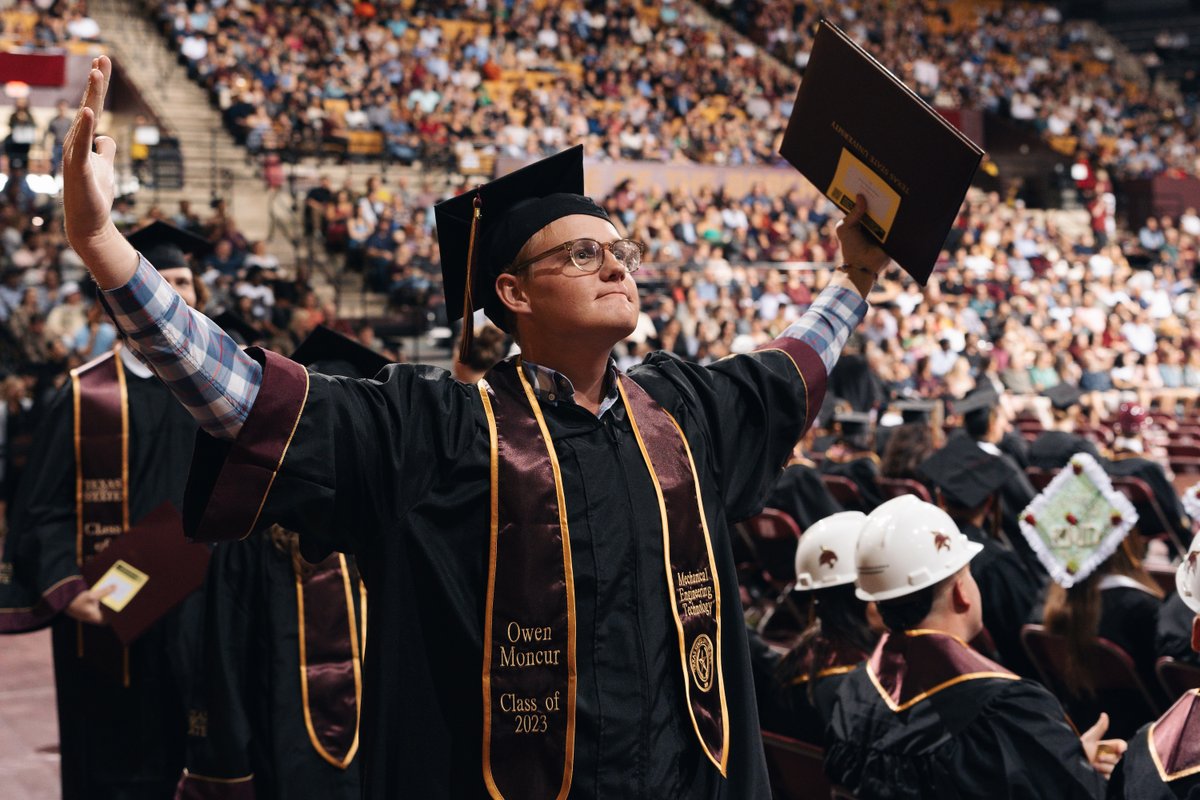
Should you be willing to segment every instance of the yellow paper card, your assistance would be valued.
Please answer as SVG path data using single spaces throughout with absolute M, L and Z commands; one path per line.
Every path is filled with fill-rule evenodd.
M 149 576 L 126 561 L 118 560 L 109 569 L 92 588 L 98 590 L 111 586 L 116 588 L 112 593 L 102 598 L 100 602 L 115 612 L 121 612 L 149 580 Z
M 855 208 L 855 197 L 860 194 L 865 195 L 870 212 L 863 220 L 863 224 L 881 243 L 886 241 L 899 208 L 901 197 L 881 176 L 847 149 L 843 148 L 833 180 L 827 192 L 828 196 L 845 211 L 850 212 Z

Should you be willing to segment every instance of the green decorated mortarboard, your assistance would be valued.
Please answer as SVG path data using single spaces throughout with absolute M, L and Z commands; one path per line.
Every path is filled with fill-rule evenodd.
M 293 352 L 291 359 L 324 374 L 358 378 L 373 378 L 390 363 L 386 357 L 372 349 L 324 325 L 318 325 Z
M 1079 452 L 1068 463 L 1021 514 L 1020 529 L 1053 581 L 1067 589 L 1085 579 L 1111 556 L 1137 522 L 1138 516 L 1133 504 L 1120 492 L 1114 489 L 1106 472 L 1091 456 Z
M 450 320 L 463 319 L 464 331 L 460 348 L 460 359 L 468 352 L 472 336 L 472 319 L 475 309 L 482 308 L 497 326 L 505 328 L 505 308 L 493 289 L 496 277 L 509 267 L 530 237 L 550 223 L 565 216 L 580 214 L 609 219 L 607 213 L 584 194 L 583 147 L 576 146 L 532 164 L 436 205 L 435 212 L 447 311 Z
M 210 242 L 185 230 L 161 221 L 155 221 L 126 236 L 127 240 L 137 250 L 154 266 L 159 270 L 192 267 L 187 258 L 188 254 L 198 259 L 210 252 L 212 247 Z
M 959 435 L 950 439 L 946 446 L 935 452 L 917 468 L 918 474 L 937 486 L 949 505 L 965 509 L 975 509 L 982 505 L 986 499 L 1002 487 L 1009 476 L 1009 471 L 1002 459 L 981 450 L 975 442 L 968 437 Z

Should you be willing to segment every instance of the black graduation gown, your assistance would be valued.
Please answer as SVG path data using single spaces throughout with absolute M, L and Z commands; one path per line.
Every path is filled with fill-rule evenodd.
M 1064 467 L 1075 454 L 1082 452 L 1092 456 L 1100 465 L 1105 463 L 1094 442 L 1079 435 L 1063 431 L 1049 430 L 1041 433 L 1029 446 L 1029 466 L 1045 470 L 1056 471 Z
M 1200 738 L 1200 710 L 1197 706 L 1200 695 L 1193 691 L 1186 694 L 1155 723 L 1144 726 L 1130 739 L 1127 750 L 1111 776 L 1107 800 L 1200 800 L 1200 754 L 1196 751 Z
M 849 453 L 845 459 L 833 459 L 827 454 L 820 467 L 820 473 L 844 477 L 853 481 L 859 490 L 864 502 L 864 507 L 858 510 L 868 513 L 884 501 L 877 482 L 879 475 L 878 457 L 872 452 Z
M 1191 646 L 1192 622 L 1196 615 L 1183 601 L 1177 593 L 1172 593 L 1159 608 L 1155 641 L 1155 652 L 1158 657 L 1169 656 L 1176 660 L 1200 666 L 1200 656 Z
M 970 567 L 981 594 L 984 625 L 996 646 L 1002 663 L 1011 670 L 1027 677 L 1036 677 L 1036 672 L 1025 653 L 1020 641 L 1020 628 L 1028 622 L 1034 609 L 1041 607 L 1046 581 L 1035 578 L 1025 566 L 1018 555 L 1005 547 L 978 527 L 960 523 L 960 529 L 969 539 L 982 545 L 984 549 L 970 561 Z
M 266 532 L 257 532 L 246 540 L 220 543 L 214 550 L 206 582 L 205 663 L 202 686 L 191 705 L 205 717 L 206 724 L 189 729 L 186 762 L 189 775 L 181 785 L 177 800 L 199 798 L 234 797 L 251 796 L 235 784 L 246 781 L 253 785 L 253 796 L 260 799 L 313 797 L 331 800 L 356 800 L 360 797 L 359 758 L 353 758 L 343 770 L 320 756 L 306 722 L 301 683 L 300 636 L 296 575 L 290 553 L 281 552 Z M 349 572 L 353 617 L 361 629 L 362 594 L 351 559 Z M 309 702 L 328 708 L 337 705 L 326 697 L 312 697 Z M 343 597 L 323 598 L 344 605 Z
M 50 401 L 12 512 L 5 559 L 13 569 L 10 588 L 22 590 L 36 602 L 32 609 L 0 611 L 0 630 L 15 632 L 52 626 L 64 800 L 101 800 L 112 797 L 169 798 L 183 765 L 186 724 L 185 697 L 201 653 L 202 592 L 193 594 L 129 646 L 129 689 L 77 656 L 78 623 L 61 612 L 85 586 L 76 564 L 75 473 L 73 395 L 69 384 Z M 181 506 L 197 425 L 157 378 L 139 378 L 127 369 L 130 435 L 129 454 L 130 516 L 133 523 L 166 500 Z
M 799 463 L 794 463 L 785 468 L 772 488 L 764 505 L 788 513 L 803 532 L 818 521 L 843 510 L 842 506 L 832 497 L 822 481 L 818 470 L 812 466 Z
M 1157 597 L 1140 588 L 1119 586 L 1101 589 L 1101 613 L 1097 634 L 1122 648 L 1131 658 L 1142 682 L 1156 699 L 1164 700 L 1155 672 L 1157 655 L 1155 639 L 1159 613 L 1162 603 Z
M 1011 431 L 1004 434 L 998 446 L 1014 463 L 1023 470 L 1030 465 L 1030 443 L 1017 433 Z
M 1118 455 L 1103 463 L 1109 475 L 1139 478 L 1148 485 L 1166 518 L 1167 523 L 1186 548 L 1192 537 L 1190 526 L 1179 496 L 1161 465 L 1154 461 L 1135 455 Z M 1150 536 L 1166 532 L 1158 518 L 1147 510 L 1139 509 L 1138 529 L 1145 535 Z
M 234 444 L 199 437 L 184 521 L 200 537 L 275 522 L 300 533 L 309 560 L 335 548 L 353 551 L 370 595 L 361 754 L 364 791 L 370 797 L 468 798 L 485 796 L 481 767 L 482 707 L 480 691 L 488 550 L 489 439 L 479 391 L 430 366 L 392 365 L 373 382 L 310 375 L 280 356 L 249 349 L 265 366 L 257 402 Z M 724 780 L 702 752 L 684 705 L 680 654 L 665 581 L 659 508 L 624 407 L 598 418 L 572 403 L 541 402 L 561 469 L 576 586 L 578 693 L 572 797 L 752 799 L 770 797 L 727 520 L 755 514 L 804 428 L 824 389 L 824 370 L 814 352 L 797 342 L 791 354 L 773 350 L 730 358 L 704 368 L 656 353 L 628 373 L 681 424 L 696 462 L 722 593 L 722 660 L 730 720 L 728 775 Z
M 852 671 L 842 684 L 831 717 L 825 767 L 831 780 L 848 788 L 860 800 L 947 800 L 957 798 L 988 800 L 1065 800 L 1103 797 L 1105 780 L 1089 766 L 1079 739 L 1067 722 L 1060 704 L 1047 690 L 1031 680 L 993 677 L 970 678 L 936 691 L 902 711 L 891 711 L 864 666 Z

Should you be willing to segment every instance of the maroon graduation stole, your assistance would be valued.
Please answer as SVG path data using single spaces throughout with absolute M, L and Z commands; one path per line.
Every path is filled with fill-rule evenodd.
M 336 552 L 321 561 L 306 578 L 293 562 L 296 583 L 301 690 L 304 719 L 310 741 L 320 757 L 338 769 L 346 769 L 354 759 L 359 745 L 359 727 L 362 685 L 360 641 L 365 642 L 365 590 L 362 596 L 364 608 L 356 612 L 349 569 L 344 555 Z M 360 621 L 363 627 L 360 640 Z
M 1157 721 L 1151 725 L 1147 739 L 1151 757 L 1162 781 L 1168 783 L 1200 772 L 1200 689 L 1193 689 L 1185 694 Z
M 574 588 L 567 512 L 559 464 L 541 409 L 523 370 L 516 362 L 501 362 L 478 385 L 489 429 L 491 447 L 490 538 L 483 658 L 483 772 L 488 791 L 494 800 L 562 800 L 570 791 L 573 768 L 577 678 Z M 633 381 L 619 375 L 618 387 L 658 499 L 664 548 L 664 568 L 678 634 L 689 714 L 704 753 L 725 775 L 729 745 L 729 725 L 721 663 L 720 590 L 696 472 L 689 445 L 675 420 Z
M 114 350 L 72 371 L 76 479 L 77 565 L 81 566 L 108 546 L 111 541 L 129 529 L 129 434 L 128 399 L 124 367 L 118 354 Z M 129 687 L 128 651 L 108 628 L 79 622 L 77 626 L 77 654 Z
M 1018 676 L 980 654 L 956 637 L 939 631 L 916 629 L 900 635 L 889 633 L 884 635 L 867 663 L 868 676 L 891 711 L 901 712 L 945 689 L 964 681 L 987 678 L 1019 680 Z

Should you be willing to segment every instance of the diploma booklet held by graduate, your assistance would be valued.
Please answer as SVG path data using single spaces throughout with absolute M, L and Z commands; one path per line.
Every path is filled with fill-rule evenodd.
M 927 282 L 984 152 L 828 20 L 821 21 L 781 148 L 781 154 L 832 201 L 849 213 L 860 193 L 867 198 L 868 213 L 862 226 L 879 240 L 886 253 L 923 286 Z

